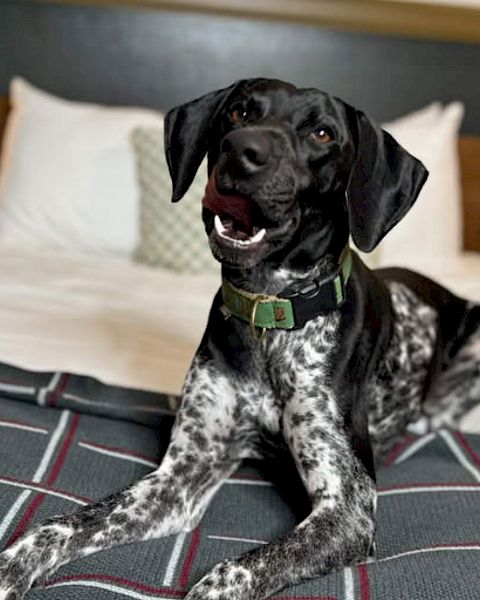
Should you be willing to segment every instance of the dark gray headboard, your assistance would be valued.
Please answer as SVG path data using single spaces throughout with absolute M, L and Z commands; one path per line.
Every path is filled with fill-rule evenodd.
M 303 86 L 315 86 L 329 91 L 364 109 L 379 120 L 390 119 L 437 99 L 445 101 L 460 98 L 467 106 L 464 133 L 480 134 L 480 45 L 406 39 L 343 32 L 292 24 L 260 22 L 224 17 L 167 12 L 160 10 L 117 7 L 72 6 L 17 0 L 0 0 L 0 96 L 6 95 L 8 82 L 13 75 L 20 74 L 43 88 L 70 98 L 116 104 L 146 105 L 164 109 L 241 78 L 261 75 L 286 79 Z

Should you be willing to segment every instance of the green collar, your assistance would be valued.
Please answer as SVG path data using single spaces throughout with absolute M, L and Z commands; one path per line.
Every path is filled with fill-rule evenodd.
M 307 322 L 315 317 L 338 309 L 344 302 L 346 298 L 345 288 L 351 273 L 352 259 L 350 248 L 346 246 L 340 258 L 339 266 L 330 276 L 310 282 L 297 293 L 282 297 L 256 294 L 237 288 L 226 280 L 222 279 L 222 293 L 224 304 L 223 308 L 227 315 L 232 315 L 250 324 L 252 335 L 257 338 L 257 327 L 262 330 L 260 338 L 264 336 L 267 329 L 295 329 L 303 327 Z

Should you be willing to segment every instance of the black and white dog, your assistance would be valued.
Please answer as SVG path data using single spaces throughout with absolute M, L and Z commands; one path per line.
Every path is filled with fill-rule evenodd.
M 376 494 L 374 464 L 404 433 L 408 424 L 425 417 L 432 428 L 452 424 L 480 398 L 480 307 L 469 304 L 419 275 L 400 269 L 371 272 L 347 246 L 350 234 L 361 251 L 371 251 L 413 204 L 427 176 L 425 168 L 363 114 L 338 99 L 313 89 L 299 89 L 276 80 L 245 80 L 172 110 L 166 117 L 166 151 L 173 182 L 173 201 L 181 200 L 207 152 L 210 176 L 202 212 L 212 252 L 223 265 L 223 285 L 215 298 L 205 334 L 187 377 L 169 448 L 159 468 L 130 487 L 99 502 L 33 528 L 0 555 L 0 600 L 18 600 L 35 584 L 42 584 L 61 564 L 116 545 L 169 535 L 196 527 L 216 491 L 245 458 L 259 456 L 264 437 L 288 448 L 311 502 L 311 513 L 283 538 L 219 565 L 188 592 L 188 600 L 262 600 L 288 584 L 317 577 L 367 558 L 374 543 Z

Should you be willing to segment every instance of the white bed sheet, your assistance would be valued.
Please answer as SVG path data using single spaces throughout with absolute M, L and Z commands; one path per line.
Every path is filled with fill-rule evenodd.
M 174 393 L 180 391 L 186 372 L 203 333 L 212 299 L 219 286 L 220 276 L 183 276 L 126 262 L 122 260 L 71 256 L 50 252 L 36 253 L 0 248 L 0 361 L 31 370 L 65 371 L 94 376 L 107 383 L 136 388 Z
M 71 256 L 50 252 L 37 253 L 0 247 L 0 361 L 31 370 L 66 371 L 94 376 L 107 383 L 136 388 L 175 393 L 180 391 L 186 372 L 203 333 L 212 299 L 219 285 L 219 275 L 187 276 L 127 263 L 122 260 Z M 433 276 L 459 294 L 480 302 L 480 255 L 466 254 L 457 259 L 433 261 L 420 265 L 422 271 Z

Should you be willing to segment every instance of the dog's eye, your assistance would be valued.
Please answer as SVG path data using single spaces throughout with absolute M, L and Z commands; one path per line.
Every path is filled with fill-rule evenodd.
M 230 110 L 228 114 L 230 121 L 234 124 L 238 124 L 244 121 L 247 116 L 247 112 L 244 106 L 239 104 L 233 106 Z
M 324 144 L 330 142 L 333 138 L 332 134 L 327 128 L 319 127 L 310 133 L 310 138 L 314 140 L 317 144 Z

